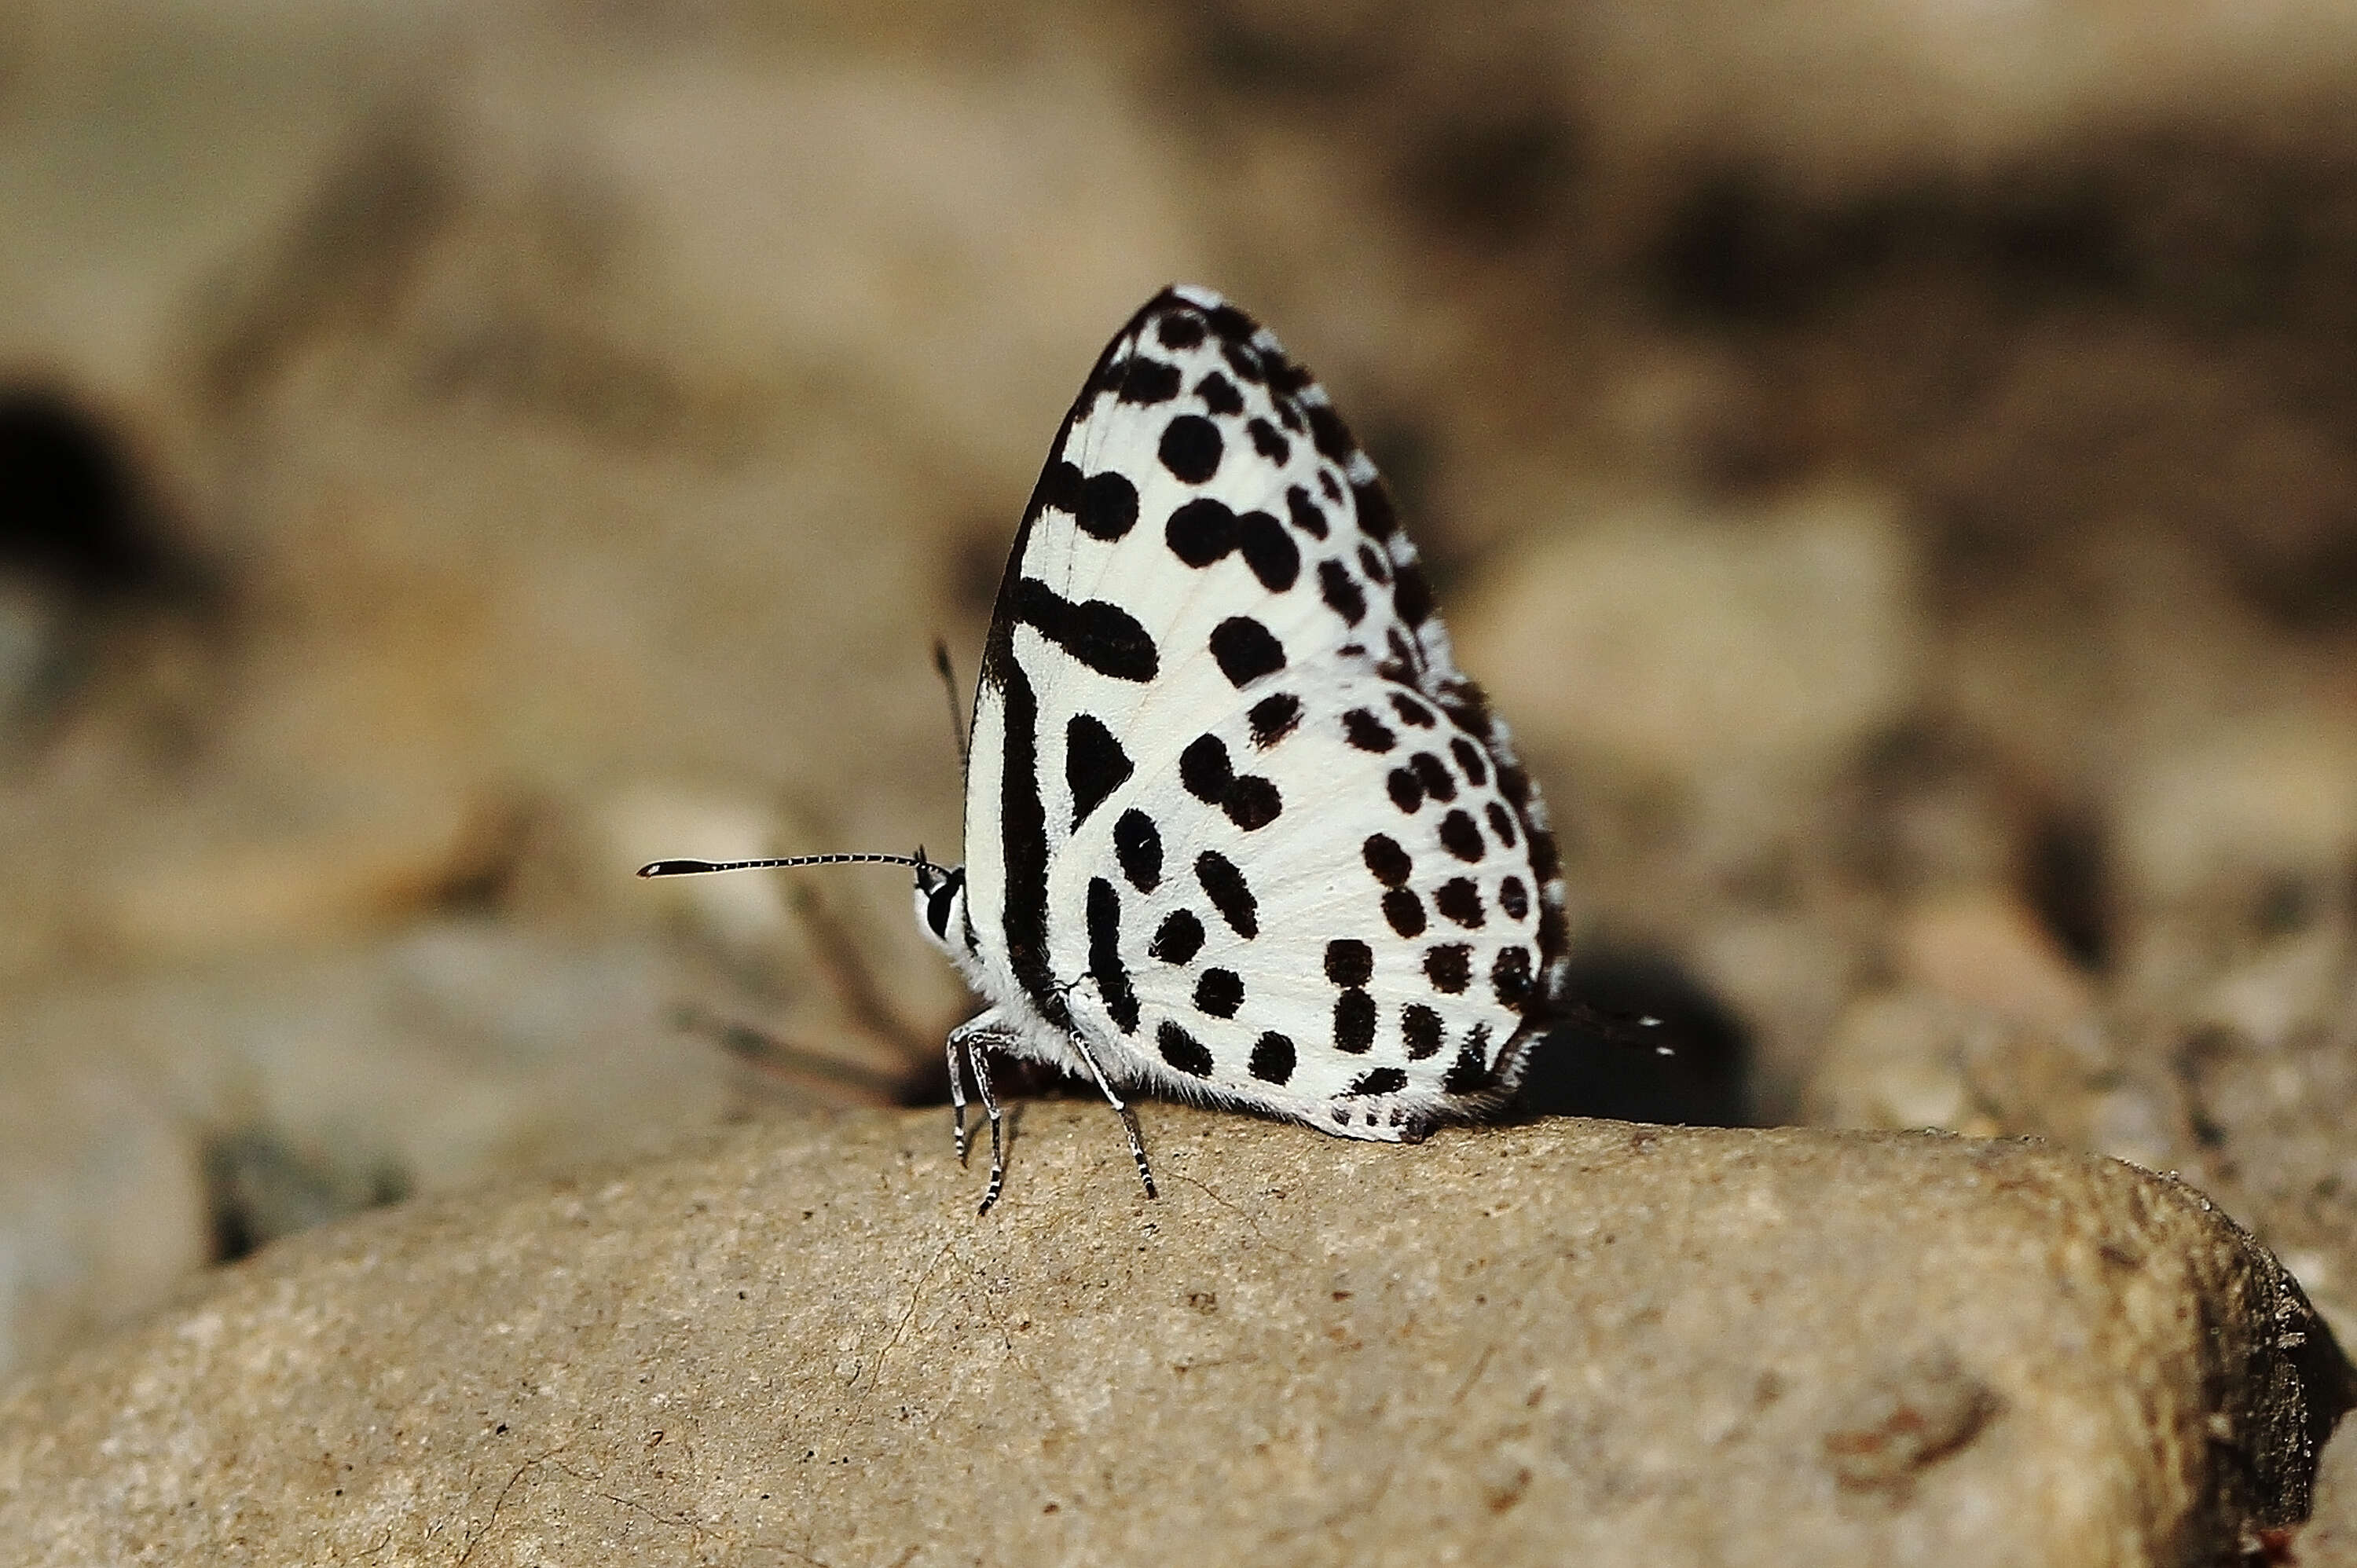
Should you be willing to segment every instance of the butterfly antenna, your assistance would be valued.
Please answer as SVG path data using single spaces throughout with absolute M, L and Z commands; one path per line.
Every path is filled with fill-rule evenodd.
M 839 853 L 717 863 L 693 859 L 662 859 L 640 867 L 636 875 L 643 877 L 694 875 L 748 869 L 783 868 L 846 864 L 885 864 L 921 868 L 931 865 L 920 853 L 915 857 L 877 853 Z
M 953 738 L 960 759 L 962 774 L 967 770 L 970 756 L 970 741 L 964 726 L 961 696 L 945 640 L 937 639 L 933 647 L 933 664 L 946 692 Z

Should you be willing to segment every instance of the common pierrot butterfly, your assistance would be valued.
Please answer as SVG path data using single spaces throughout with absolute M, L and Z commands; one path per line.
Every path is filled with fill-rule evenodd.
M 1004 1186 L 1001 1119 L 988 1072 L 992 1052 L 1039 1061 L 1093 1083 L 1122 1118 L 1148 1197 L 1154 1182 L 1125 1093 L 1142 1091 L 1262 1112 L 1352 1138 L 1415 1142 L 1439 1124 L 1494 1115 L 1514 1087 L 1564 975 L 1563 891 L 1544 805 L 1479 689 L 1458 670 L 1425 576 L 1379 478 L 1318 384 L 1252 318 L 1207 288 L 1177 285 L 1150 299 L 1105 348 L 1060 429 L 1015 539 L 986 637 L 969 736 L 963 866 L 880 854 L 730 863 L 658 861 L 641 875 L 871 859 L 913 866 L 917 918 L 987 1004 L 947 1038 L 957 1151 L 965 1157 L 964 1081 L 969 1074 L 992 1126 L 988 1211 Z

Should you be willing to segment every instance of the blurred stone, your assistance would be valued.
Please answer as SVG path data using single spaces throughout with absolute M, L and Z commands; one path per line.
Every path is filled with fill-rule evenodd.
M 1901 975 L 1929 989 L 1990 1010 L 2060 1038 L 2083 1037 L 2091 1042 L 2096 1027 L 2096 998 L 2087 979 L 2069 963 L 2029 911 L 2008 896 L 1983 888 L 1921 900 L 1908 911 L 1894 934 L 1895 959 Z
M 1768 1124 L 1788 1121 L 1797 1114 L 1803 1089 L 1814 1069 L 1826 1035 L 1851 995 L 1862 957 L 1856 946 L 1824 923 L 1802 917 L 1729 911 L 1703 927 L 1688 956 L 1706 983 L 1726 998 L 1748 1027 L 1754 1042 L 1750 1114 Z
M 1828 491 L 1799 498 L 1761 514 L 1713 517 L 1629 512 L 1585 532 L 1532 547 L 1468 598 L 1457 620 L 1466 660 L 1534 752 L 1558 757 L 1600 759 L 1606 766 L 1706 792 L 1727 778 L 1820 778 L 1910 700 L 1921 648 L 1907 546 L 1892 503 L 1874 494 Z
M 2101 1151 L 2157 1169 L 2169 1166 L 2175 1144 L 2173 1117 L 2151 1086 L 2122 1075 L 2096 1018 L 2084 1016 L 2060 1029 L 1998 1007 L 1919 987 L 1874 993 L 1852 1004 L 1828 1038 L 1803 1101 L 1803 1114 L 1813 1124 L 1841 1127 L 1945 1129 L 1981 1136 L 2031 1135 Z
M 1936 1128 L 1990 1137 L 2004 1130 L 1994 1107 L 1976 1102 L 1967 1057 L 1975 1046 L 2002 1038 L 2002 1024 L 1948 999 L 1915 993 L 1885 993 L 1862 998 L 1846 1011 L 1826 1042 L 1803 1101 L 1806 1121 L 1823 1126 L 1902 1129 Z
M 1762 5 L 1683 0 L 1668 6 L 1562 18 L 1562 42 L 1587 91 L 1587 111 L 1623 156 L 1709 147 L 1719 160 L 1764 162 L 1798 188 L 1815 190 L 1871 184 L 1899 170 L 1974 168 L 2032 149 L 2166 116 L 2200 123 L 2264 121 L 2266 106 L 2323 93 L 2357 61 L 2357 31 L 2343 10 L 2316 0 L 2231 18 L 2188 0 L 2141 8 L 2076 3 L 2015 16 L 1930 4 L 1859 5 L 1794 0 Z
M 225 1275 L 213 1294 L 58 1369 L 0 1403 L 0 1552 L 59 1565 L 158 1552 L 181 1557 L 457 1552 L 480 1564 L 673 1554 L 1060 1562 L 1138 1560 L 1181 1535 L 1206 1560 L 1250 1561 L 1299 1551 L 1366 1562 L 1551 1562 L 1622 1556 L 1635 1539 L 1653 1563 L 2157 1563 L 2227 1556 L 2246 1530 L 2288 1525 L 2305 1510 L 2316 1448 L 2348 1398 L 2349 1369 L 2275 1262 L 2188 1188 L 2104 1160 L 1945 1138 L 1665 1130 L 1574 1122 L 1444 1134 L 1421 1148 L 1343 1144 L 1298 1128 L 1157 1105 L 1144 1119 L 1166 1196 L 1145 1202 L 1101 1106 L 1028 1104 L 1006 1200 L 981 1220 L 936 1112 L 765 1126 L 595 1182 L 467 1197 L 295 1240 Z
M 414 1190 L 434 1191 L 660 1146 L 717 1124 L 755 1099 L 791 1097 L 775 1086 L 756 1090 L 713 1041 L 681 1030 L 669 1018 L 683 985 L 679 972 L 644 943 L 522 929 L 487 920 L 454 919 L 413 929 L 395 943 L 219 963 L 212 969 L 63 985 L 14 999 L 11 1049 L 43 1069 L 21 1092 L 0 1093 L 6 1111 L 26 1118 L 26 1135 L 3 1142 L 20 1182 L 64 1187 L 113 1177 L 119 1165 L 178 1170 L 189 1240 L 170 1249 L 141 1240 L 145 1224 L 83 1200 L 70 1230 L 75 1246 L 154 1258 L 116 1292 L 132 1313 L 209 1257 L 216 1240 L 230 1251 Z M 44 1283 L 37 1293 L 47 1314 L 78 1310 L 71 1291 Z M 178 1164 L 137 1153 L 163 1139 Z M 73 1106 L 116 1107 L 103 1118 Z
M 2182 1166 L 2298 1264 L 2327 1319 L 2357 1327 L 2357 1159 L 2352 1157 L 2348 1130 L 2357 1111 L 2357 962 L 2345 928 L 2287 936 L 2261 948 L 2181 1013 L 2162 1015 L 2146 1049 L 2165 1063 L 2182 1098 L 2193 1144 Z
M 2289 1549 L 2279 1560 L 2305 1568 L 2357 1568 L 2357 1425 L 2337 1434 L 2323 1448 L 2316 1476 L 2313 1513 L 2308 1524 L 2294 1536 Z
M 2329 712 L 2316 710 L 2248 721 L 2154 756 L 2121 782 L 2115 818 L 2116 856 L 2123 891 L 2134 908 L 2144 910 L 2178 903 L 2221 884 L 2251 886 L 2271 876 L 2310 876 L 2357 860 L 2357 726 Z
M 0 1383 L 50 1359 L 68 1345 L 133 1320 L 207 1261 L 211 1246 L 204 1187 L 193 1130 L 156 1085 L 124 1063 L 83 1059 L 12 1028 L 8 1050 L 0 1056 Z
M 2264 1052 L 2278 1049 L 2348 1017 L 2357 1000 L 2357 970 L 2353 970 L 2349 931 L 2328 925 L 2272 941 L 2207 986 L 2190 1010 L 2190 1021 L 2233 1031 Z
M 85 891 L 80 927 L 86 940 L 114 956 L 164 961 L 333 941 L 412 917 L 474 875 L 494 847 L 482 842 L 483 809 L 461 794 L 419 791 L 365 800 L 321 822 L 276 822 L 269 833 L 222 832 L 170 858 L 143 858 L 112 868 Z

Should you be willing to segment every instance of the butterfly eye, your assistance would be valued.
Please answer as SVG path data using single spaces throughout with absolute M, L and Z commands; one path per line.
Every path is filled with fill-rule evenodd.
M 940 879 L 927 893 L 926 921 L 935 939 L 944 943 L 948 941 L 949 926 L 963 883 L 963 870 L 937 874 Z

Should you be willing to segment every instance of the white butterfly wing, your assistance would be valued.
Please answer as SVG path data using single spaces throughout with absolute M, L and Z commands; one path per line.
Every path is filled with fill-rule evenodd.
M 1492 1103 L 1517 1073 L 1536 998 L 1550 993 L 1562 960 L 1561 893 L 1543 810 L 1474 687 L 1456 669 L 1424 580 L 1373 471 L 1317 386 L 1265 330 L 1206 290 L 1175 288 L 1151 301 L 1105 350 L 1051 452 L 1003 581 L 978 694 L 968 800 L 968 908 L 992 999 L 1052 1032 L 1080 1030 L 1114 1079 L 1254 1106 L 1360 1136 L 1398 1137 Z

